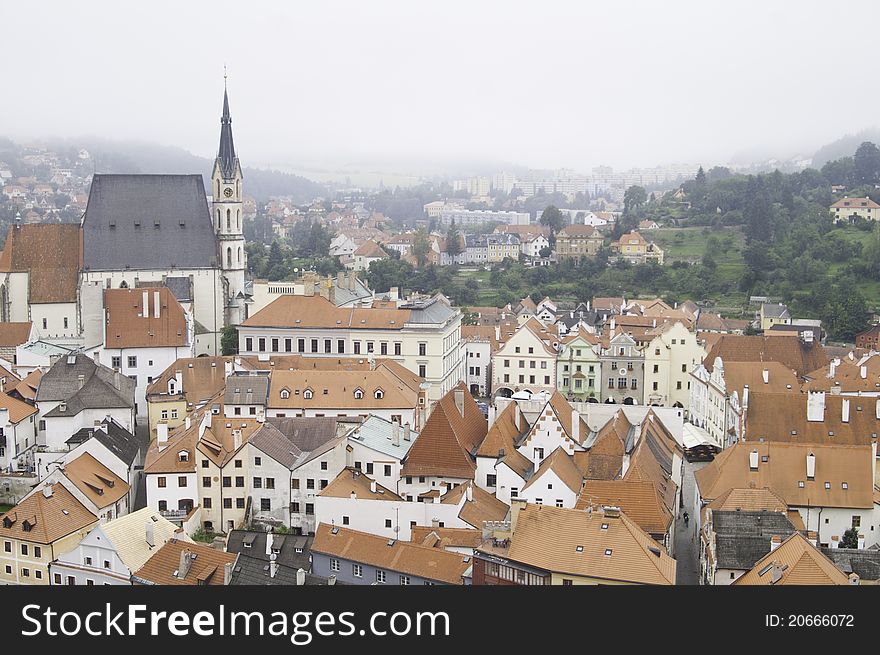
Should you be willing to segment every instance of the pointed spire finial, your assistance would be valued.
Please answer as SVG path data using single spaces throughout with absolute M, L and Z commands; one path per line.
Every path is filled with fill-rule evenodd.
M 227 67 L 225 63 L 224 66 L 224 76 L 223 74 L 224 82 L 224 89 L 226 88 L 227 74 Z

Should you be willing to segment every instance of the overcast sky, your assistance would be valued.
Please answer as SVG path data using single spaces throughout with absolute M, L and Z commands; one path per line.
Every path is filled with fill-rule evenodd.
M 505 161 L 536 168 L 652 165 L 665 162 L 718 163 L 745 149 L 784 155 L 810 150 L 841 136 L 879 124 L 877 39 L 852 28 L 879 24 L 880 2 L 683 1 L 593 2 L 453 0 L 428 1 L 154 2 L 6 2 L 3 8 L 3 92 L 0 104 L 0 133 L 15 138 L 96 134 L 111 138 L 139 138 L 213 157 L 217 147 L 225 62 L 237 149 L 245 165 L 410 161 Z

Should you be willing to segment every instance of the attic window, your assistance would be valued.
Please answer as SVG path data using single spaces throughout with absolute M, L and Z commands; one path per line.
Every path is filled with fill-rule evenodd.
M 384 396 L 384 391 L 380 389 L 377 389 L 374 394 L 375 399 L 382 399 Z
M 603 530 L 607 530 L 609 526 L 608 523 L 602 523 L 601 525 L 601 529 Z
M 189 460 L 189 455 L 188 451 L 184 450 L 178 453 L 179 461 L 182 462 L 188 462 Z
M 583 552 L 583 550 L 584 550 L 582 545 L 578 545 L 577 547 L 576 545 L 576 552 Z
M 847 490 L 848 488 L 848 483 L 846 482 L 842 482 L 841 487 L 843 490 Z
M 762 455 L 761 460 L 761 461 L 765 463 L 768 462 L 769 456 L 767 455 Z
M 801 481 L 798 481 L 798 487 L 800 488 L 804 488 L 805 486 L 805 484 L 803 480 L 799 480 Z
M 115 220 L 111 220 L 109 223 L 109 229 L 111 229 L 111 230 L 116 228 L 116 225 Z
M 135 220 L 134 223 L 134 227 L 139 228 L 140 226 L 141 225 L 139 220 Z
M 287 389 L 282 389 L 280 393 L 281 400 L 282 399 L 289 399 L 290 395 L 290 391 Z
M 157 218 L 154 222 L 154 229 L 159 229 L 160 227 L 160 222 Z
M 831 483 L 828 481 L 826 481 L 824 485 L 826 490 L 830 490 L 831 488 Z
M 312 399 L 313 397 L 313 391 L 310 389 L 306 389 L 303 393 L 304 400 L 305 399 Z
M 179 222 L 179 226 L 181 229 L 185 229 L 186 225 L 185 221 L 184 220 L 180 220 Z
M 354 395 L 355 399 L 362 399 L 364 395 L 364 392 L 359 388 L 354 391 Z
M 606 557 L 607 556 L 611 556 L 613 551 L 609 548 L 610 549 L 605 549 L 604 553 Z

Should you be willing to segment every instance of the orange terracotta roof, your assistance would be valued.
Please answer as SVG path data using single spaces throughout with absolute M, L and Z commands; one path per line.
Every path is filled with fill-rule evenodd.
M 108 289 L 104 291 L 105 321 L 105 348 L 176 347 L 182 347 L 188 344 L 187 322 L 185 312 L 171 291 L 166 287 L 142 287 L 135 289 Z M 145 296 L 147 301 L 144 314 L 144 300 Z
M 84 506 L 61 484 L 56 483 L 49 486 L 53 492 L 48 499 L 41 490 L 33 494 L 0 516 L 0 537 L 16 539 L 44 544 L 49 544 L 80 530 L 84 530 L 97 523 L 98 518 Z
M 0 347 L 13 347 L 28 342 L 32 327 L 32 322 L 6 322 L 0 324 Z
M 618 507 L 644 530 L 653 535 L 663 535 L 668 531 L 673 519 L 672 513 L 660 497 L 655 484 L 647 481 L 639 482 L 620 480 L 589 480 L 584 485 L 577 502 L 575 509 L 585 509 L 590 506 L 595 510 L 605 506 L 613 506 Z
M 44 223 L 9 227 L 4 249 L 0 255 L 0 272 L 29 272 L 29 303 L 66 303 L 77 302 L 79 272 L 82 266 L 81 233 L 80 224 L 64 224 Z
M 180 541 L 171 538 L 134 574 L 135 582 L 141 584 L 219 586 L 225 584 L 225 566 L 236 561 L 238 554 L 221 551 L 204 544 Z M 184 576 L 180 574 L 181 552 L 186 552 L 195 557 L 190 559 L 189 569 Z
M 436 403 L 431 415 L 410 450 L 404 463 L 402 474 L 406 476 L 447 476 L 457 478 L 472 479 L 475 471 L 475 455 L 487 433 L 487 422 L 463 382 L 459 384 Z M 456 407 L 455 397 L 458 392 L 463 398 L 463 412 Z
M 128 494 L 130 487 L 127 482 L 118 476 L 100 462 L 89 453 L 86 452 L 63 466 L 63 474 L 98 508 L 104 508 L 113 504 Z
M 355 328 L 401 330 L 410 319 L 411 311 L 406 309 L 340 308 L 320 296 L 282 295 L 241 324 L 245 327 L 289 327 L 343 329 Z
M 773 550 L 757 562 L 752 569 L 731 584 L 740 586 L 751 585 L 844 585 L 849 583 L 848 577 L 835 566 L 833 562 L 804 537 L 799 532 L 795 532 Z

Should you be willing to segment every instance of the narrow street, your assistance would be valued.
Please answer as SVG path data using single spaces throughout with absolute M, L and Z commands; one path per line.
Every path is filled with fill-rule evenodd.
M 691 516 L 686 527 L 683 517 L 685 511 L 691 512 L 694 505 L 695 487 L 694 472 L 708 463 L 704 462 L 691 463 L 684 460 L 683 465 L 682 495 L 683 507 L 680 508 L 676 526 L 674 555 L 677 562 L 676 585 L 695 585 L 699 584 L 700 565 L 699 560 L 699 542 L 696 517 Z

